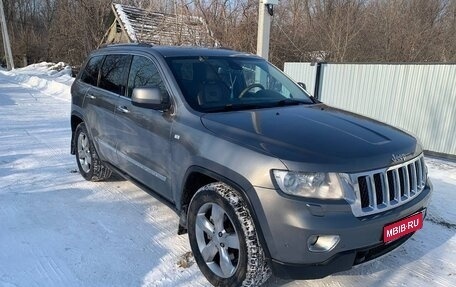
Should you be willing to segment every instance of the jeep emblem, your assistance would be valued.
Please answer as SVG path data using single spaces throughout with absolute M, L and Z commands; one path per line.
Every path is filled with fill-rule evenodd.
M 392 162 L 395 163 L 403 161 L 405 161 L 406 157 L 409 155 L 410 155 L 410 153 L 408 154 L 393 154 L 392 157 Z

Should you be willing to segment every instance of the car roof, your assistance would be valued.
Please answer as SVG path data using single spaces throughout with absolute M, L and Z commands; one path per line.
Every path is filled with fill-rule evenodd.
M 157 46 L 153 48 L 165 57 L 169 57 L 192 56 L 250 56 L 248 57 L 257 56 L 252 54 L 223 48 L 212 48 L 190 47 L 186 47 L 164 46 Z
M 108 45 L 104 47 L 99 49 L 98 51 L 104 51 L 108 50 L 113 52 L 118 51 L 133 50 L 139 50 L 147 52 L 150 52 L 151 50 L 155 51 L 165 58 L 169 57 L 200 56 L 205 56 L 209 57 L 214 56 L 221 56 L 232 57 L 236 56 L 247 57 L 253 57 L 260 58 L 253 54 L 233 50 L 224 48 L 208 48 L 189 46 L 158 46 L 147 44 L 139 43 L 128 43 L 126 44 L 116 44 Z

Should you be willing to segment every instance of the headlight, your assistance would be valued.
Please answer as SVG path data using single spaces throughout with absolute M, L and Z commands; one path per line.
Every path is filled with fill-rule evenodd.
M 337 173 L 326 173 L 298 172 L 277 170 L 273 170 L 274 179 L 282 191 L 287 194 L 304 197 L 326 199 L 340 199 L 344 198 L 344 194 Z

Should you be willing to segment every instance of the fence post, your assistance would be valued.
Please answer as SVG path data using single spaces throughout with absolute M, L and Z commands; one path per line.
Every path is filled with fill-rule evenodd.
M 316 70 L 316 75 L 314 89 L 314 97 L 319 100 L 320 100 L 321 97 L 320 92 L 321 88 L 320 87 L 322 80 L 322 65 L 327 63 L 325 62 L 317 62 L 316 65 L 317 65 Z

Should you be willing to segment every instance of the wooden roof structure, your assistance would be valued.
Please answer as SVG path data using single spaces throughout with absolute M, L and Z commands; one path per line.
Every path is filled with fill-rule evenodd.
M 104 36 L 100 44 L 125 43 L 147 43 L 157 45 L 200 46 L 205 47 L 211 47 L 218 46 L 218 42 L 213 37 L 208 27 L 202 18 L 188 15 L 176 15 L 160 13 L 147 10 L 132 6 L 117 4 L 112 3 L 112 7 L 111 18 L 113 18 L 113 22 Z

